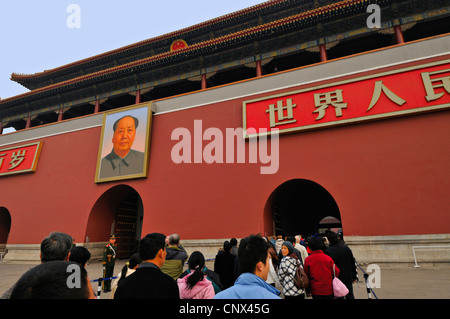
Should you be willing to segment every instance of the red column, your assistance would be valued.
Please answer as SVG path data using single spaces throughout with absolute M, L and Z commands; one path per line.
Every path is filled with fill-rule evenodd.
M 404 42 L 403 31 L 402 33 L 401 26 L 399 25 L 395 26 L 394 27 L 394 31 L 397 44 L 403 44 Z
M 25 126 L 26 129 L 31 127 L 31 115 L 29 115 L 26 122 L 26 128 Z
M 58 122 L 61 122 L 63 119 L 63 108 L 60 108 L 58 114 Z
M 141 97 L 140 90 L 137 90 L 136 93 L 136 97 L 135 104 L 137 104 L 141 103 Z
M 206 74 L 202 74 L 201 77 L 201 89 L 203 90 L 207 88 Z
M 95 104 L 94 113 L 99 113 L 100 108 L 100 104 L 98 99 L 97 99 Z
M 327 55 L 325 44 L 320 44 L 319 47 L 321 62 L 327 61 L 328 60 Z
M 257 77 L 261 77 L 262 75 L 262 69 L 261 60 L 257 60 L 259 61 L 256 61 L 256 75 Z

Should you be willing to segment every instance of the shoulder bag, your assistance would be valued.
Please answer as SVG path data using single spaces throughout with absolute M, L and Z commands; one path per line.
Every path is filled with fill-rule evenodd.
M 309 287 L 309 279 L 304 270 L 302 262 L 300 258 L 300 263 L 297 263 L 297 267 L 295 276 L 294 277 L 294 285 L 298 288 L 303 289 L 307 289 L 305 288 Z M 300 264 L 301 262 L 301 266 Z
M 346 296 L 349 292 L 348 288 L 345 285 L 341 280 L 336 277 L 335 272 L 335 264 L 333 264 L 333 279 L 332 283 L 333 287 L 333 292 L 335 297 L 342 297 Z

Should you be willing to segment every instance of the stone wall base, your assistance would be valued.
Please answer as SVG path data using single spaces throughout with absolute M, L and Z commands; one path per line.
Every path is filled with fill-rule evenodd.
M 416 265 L 432 267 L 441 266 L 446 266 L 450 267 L 450 234 L 433 234 L 429 235 L 406 235 L 384 236 L 347 236 L 344 238 L 346 243 L 351 249 L 356 260 L 360 265 L 373 264 L 383 265 L 387 266 L 403 264 L 412 267 Z M 424 250 L 416 250 L 416 262 L 414 258 L 413 247 L 418 246 L 427 246 Z
M 356 261 L 361 265 L 376 264 L 386 266 L 397 266 L 402 265 L 406 267 L 414 267 L 416 264 L 413 253 L 413 247 L 418 246 L 428 246 L 427 250 L 416 251 L 416 257 L 417 265 L 424 267 L 450 267 L 450 234 L 432 234 L 430 235 L 406 235 L 384 236 L 347 236 L 344 238 L 346 243 L 352 250 Z M 40 244 L 34 244 L 32 245 L 6 245 L 7 252 L 3 257 L 2 262 L 6 263 L 35 264 L 40 263 Z M 196 240 L 182 240 L 182 245 L 189 254 L 197 250 L 202 252 L 207 260 L 215 258 L 219 249 L 223 247 L 223 242 L 230 239 L 200 239 Z M 103 248 L 108 242 L 98 242 L 96 243 L 77 243 L 77 245 L 86 247 L 91 253 L 91 262 L 102 259 Z M 439 247 L 437 250 L 435 246 Z

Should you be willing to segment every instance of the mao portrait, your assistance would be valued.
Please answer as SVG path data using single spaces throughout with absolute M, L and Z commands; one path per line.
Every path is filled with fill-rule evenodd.
M 95 183 L 100 182 L 145 177 L 147 176 L 148 150 L 151 126 L 151 111 L 148 104 L 145 106 L 130 108 L 123 110 L 105 113 L 104 116 L 98 156 Z

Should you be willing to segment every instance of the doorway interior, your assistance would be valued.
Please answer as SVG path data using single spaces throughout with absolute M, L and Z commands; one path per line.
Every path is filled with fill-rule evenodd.
M 143 207 L 141 197 L 134 189 L 130 189 L 126 196 L 119 204 L 115 213 L 114 224 L 114 228 L 113 232 L 118 238 L 117 258 L 128 258 L 138 250 L 138 243 L 141 236 L 142 223 L 143 217 Z
M 265 217 L 272 218 L 274 235 L 279 235 L 283 236 L 300 234 L 304 237 L 323 232 L 327 229 L 336 231 L 342 228 L 340 211 L 334 199 L 328 191 L 316 182 L 304 179 L 292 179 L 282 184 L 275 189 L 269 197 L 266 203 L 265 212 Z
M 11 226 L 11 216 L 8 210 L 4 207 L 0 207 L 0 262 L 4 254 L 6 254 L 6 246 Z

